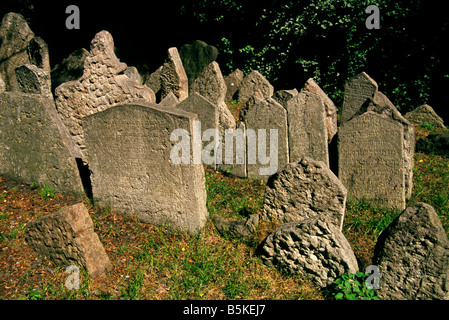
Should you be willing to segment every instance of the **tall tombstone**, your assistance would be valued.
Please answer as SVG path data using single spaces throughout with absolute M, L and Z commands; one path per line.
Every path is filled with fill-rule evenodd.
M 188 79 L 179 54 L 177 48 L 173 47 L 168 49 L 167 57 L 164 63 L 160 72 L 161 80 L 161 99 L 165 98 L 172 91 L 180 102 L 188 97 L 189 92 L 188 83 Z
M 328 141 L 326 115 L 326 113 L 323 101 L 318 95 L 306 91 L 302 91 L 297 95 L 294 96 L 286 102 L 287 111 L 288 127 L 289 155 L 290 162 L 296 162 L 306 156 L 316 160 L 324 162 L 329 167 Z
M 199 120 L 195 114 L 150 103 L 140 103 L 117 106 L 83 118 L 83 127 L 85 134 L 85 140 L 88 152 L 87 156 L 91 173 L 93 199 L 103 206 L 108 206 L 120 213 L 136 214 L 142 222 L 165 225 L 175 230 L 196 233 L 200 231 L 207 221 L 206 197 L 204 171 L 202 163 L 194 163 L 191 156 L 193 131 L 193 122 Z M 177 149 L 178 143 L 189 149 L 186 157 L 187 163 L 177 163 L 172 154 Z M 174 132 L 181 133 L 176 142 L 171 139 Z
M 342 108 L 341 119 L 339 120 L 343 123 L 351 119 L 360 109 L 365 102 L 374 95 L 378 88 L 377 83 L 364 72 L 361 72 L 347 81 L 344 88 L 344 98 Z
M 323 101 L 325 107 L 326 113 L 326 119 L 328 135 L 328 141 L 330 144 L 332 139 L 337 132 L 337 116 L 338 110 L 333 102 L 329 97 L 319 86 L 311 77 L 305 84 L 303 90 L 313 93 L 321 97 Z
M 224 78 L 225 84 L 226 82 L 227 90 L 225 100 L 228 101 L 237 100 L 236 93 L 237 93 L 239 89 L 244 76 L 243 72 L 239 69 L 238 68 Z
M 12 92 L 5 92 L 0 94 L 0 174 L 21 178 L 26 183 L 30 184 L 34 182 L 44 183 L 54 188 L 58 191 L 79 195 L 83 194 L 83 188 L 77 164 L 77 159 L 81 158 L 81 154 L 71 137 L 68 131 L 57 114 L 53 100 L 41 95 Z
M 117 58 L 114 52 L 114 42 L 111 34 L 107 31 L 102 31 L 97 33 L 91 43 L 90 51 L 84 62 L 84 71 L 82 77 L 73 81 L 65 82 L 55 89 L 55 101 L 57 110 L 68 129 L 83 153 L 85 149 L 84 140 L 84 134 L 82 128 L 81 119 L 86 116 L 124 103 L 130 103 L 138 101 L 155 102 L 155 94 L 150 88 L 131 79 L 124 73 L 128 66 Z
M 287 112 L 282 105 L 272 98 L 262 100 L 256 100 L 255 104 L 250 108 L 245 117 L 247 152 L 247 173 L 249 178 L 256 178 L 266 180 L 272 175 L 289 163 L 287 120 Z
M 361 115 L 357 116 L 341 125 L 339 129 L 339 178 L 348 191 L 348 196 L 360 200 L 364 198 L 368 200 L 375 200 L 379 206 L 401 209 L 405 209 L 406 201 L 406 192 L 404 160 L 404 128 L 402 124 L 387 116 L 373 111 L 367 111 Z

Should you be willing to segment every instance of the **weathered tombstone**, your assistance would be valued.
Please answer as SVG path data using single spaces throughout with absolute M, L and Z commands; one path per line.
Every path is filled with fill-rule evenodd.
M 79 203 L 60 210 L 51 214 L 40 217 L 27 223 L 25 231 L 25 240 L 29 247 L 39 253 L 45 256 L 58 265 L 67 266 L 73 265 L 86 268 L 90 277 L 95 278 L 104 275 L 105 272 L 111 268 L 111 264 L 102 244 L 98 236 L 94 230 L 94 226 L 87 209 L 83 203 Z
M 201 162 L 193 163 L 190 151 L 187 155 L 188 163 L 177 164 L 172 155 L 177 144 L 171 137 L 174 131 L 182 131 L 181 144 L 187 144 L 188 151 L 192 150 L 193 123 L 199 119 L 196 115 L 185 111 L 144 102 L 137 104 L 120 105 L 83 118 L 83 126 L 87 151 L 87 157 L 91 174 L 93 199 L 103 206 L 108 206 L 120 213 L 136 214 L 142 222 L 165 225 L 178 231 L 198 233 L 207 221 L 206 197 L 204 171 Z
M 274 99 L 270 98 L 265 100 L 257 100 L 247 113 L 245 119 L 247 143 L 247 173 L 249 178 L 254 178 L 267 180 L 269 176 L 275 173 L 289 162 L 287 120 L 287 111 L 277 102 Z
M 430 205 L 423 203 L 415 203 L 402 212 L 381 234 L 376 245 L 373 261 L 378 266 L 380 273 L 380 289 L 376 292 L 381 299 L 405 300 L 431 300 L 436 299 L 449 300 L 449 243 L 446 233 L 436 212 Z
M 340 120 L 342 124 L 347 121 L 351 119 L 360 109 L 367 99 L 373 97 L 374 93 L 377 91 L 378 87 L 377 83 L 364 72 L 361 72 L 347 81 L 344 88 L 344 98 L 342 108 L 341 118 Z
M 405 209 L 406 197 L 405 171 L 404 126 L 399 122 L 384 114 L 380 114 L 373 111 L 369 111 L 355 117 L 341 125 L 339 129 L 339 179 L 347 189 L 351 197 L 357 199 L 375 200 L 380 206 L 401 209 Z
M 214 61 L 205 67 L 204 71 L 196 78 L 191 87 L 191 93 L 198 93 L 218 107 L 219 113 L 219 124 L 221 132 L 224 133 L 224 129 L 234 129 L 236 125 L 235 120 L 226 105 L 224 101 L 227 89 L 218 63 Z
M 296 89 L 293 89 L 289 90 L 280 90 L 276 91 L 273 95 L 273 98 L 283 106 L 286 110 L 288 101 L 292 99 L 295 96 L 299 94 L 298 90 Z
M 266 239 L 261 248 L 261 257 L 263 262 L 268 265 L 276 265 L 280 266 L 285 270 L 292 273 L 296 273 L 305 278 L 309 279 L 317 285 L 323 288 L 333 283 L 333 281 L 344 273 L 355 273 L 359 270 L 356 258 L 347 240 L 340 230 L 333 223 L 323 219 L 315 217 L 284 224 L 275 229 Z
M 323 162 L 305 157 L 298 162 L 288 164 L 276 174 L 270 177 L 267 182 L 262 219 L 277 221 L 283 223 L 292 222 L 314 217 L 325 217 L 341 231 L 344 218 L 347 191 L 345 187 Z
M 41 95 L 10 92 L 0 93 L 0 173 L 8 176 L 19 177 L 26 183 L 41 182 L 53 187 L 58 191 L 71 193 L 79 195 L 83 194 L 83 189 L 77 164 L 76 159 L 81 158 L 81 154 L 58 115 L 53 101 Z
M 244 78 L 240 85 L 238 97 L 238 103 L 247 103 L 250 98 L 254 97 L 258 91 L 261 93 L 264 99 L 271 98 L 274 92 L 274 88 L 262 74 L 255 70 L 253 70 Z
M 442 118 L 438 116 L 431 106 L 425 104 L 420 106 L 414 110 L 409 112 L 404 115 L 405 118 L 416 125 L 429 124 L 437 128 L 445 128 L 444 122 Z
M 16 77 L 20 92 L 27 93 L 41 94 L 50 99 L 54 99 L 51 90 L 51 83 L 50 74 L 43 69 L 31 64 L 27 64 L 20 67 L 16 68 Z
M 154 102 L 155 98 L 154 92 L 149 88 L 134 81 L 122 73 L 127 69 L 127 65 L 119 61 L 114 52 L 114 44 L 113 39 L 110 33 L 106 31 L 102 31 L 97 33 L 91 43 L 91 49 L 89 55 L 85 58 L 84 67 L 84 72 L 81 78 L 77 80 L 63 83 L 55 91 L 55 99 L 57 110 L 68 129 L 83 153 L 85 148 L 81 119 L 86 116 L 109 108 L 121 104 L 139 101 Z
M 179 54 L 187 76 L 188 77 L 189 89 L 192 87 L 193 83 L 201 74 L 208 65 L 217 59 L 218 54 L 218 50 L 217 48 L 199 40 L 195 40 L 192 44 L 184 44 L 179 50 Z
M 51 76 L 52 86 L 53 90 L 60 85 L 65 82 L 77 80 L 82 77 L 84 70 L 84 65 L 86 58 L 90 52 L 83 48 L 76 50 L 70 54 L 67 58 L 63 59 L 61 63 L 57 64 L 51 72 Z
M 326 119 L 328 135 L 328 142 L 330 143 L 333 138 L 337 132 L 337 116 L 338 110 L 333 102 L 327 95 L 318 85 L 312 78 L 307 80 L 303 89 L 319 96 L 322 98 L 325 107 L 326 113 Z
M 326 113 L 323 101 L 318 95 L 306 91 L 302 91 L 297 95 L 294 96 L 286 102 L 288 124 L 289 156 L 290 162 L 297 162 L 305 156 L 324 162 L 329 167 L 328 139 L 327 132 Z
M 5 85 L 5 91 L 18 91 L 18 87 L 16 79 L 15 69 L 25 64 L 34 64 L 50 73 L 50 67 L 48 55 L 48 49 L 44 41 L 39 38 L 35 38 L 25 19 L 19 14 L 10 12 L 4 16 L 0 28 L 0 74 L 2 74 Z
M 404 163 L 405 187 L 406 193 L 406 201 L 411 197 L 413 188 L 413 175 L 414 161 L 415 139 L 415 131 L 413 125 L 405 118 L 401 114 L 392 103 L 382 92 L 378 91 L 374 95 L 373 97 L 368 99 L 366 103 L 362 107 L 358 113 L 362 114 L 367 111 L 373 111 L 389 118 L 401 124 L 404 130 L 403 149 L 404 153 L 403 157 Z
M 225 83 L 227 88 L 226 96 L 225 97 L 225 101 L 228 101 L 237 100 L 236 94 L 239 89 L 244 76 L 243 72 L 239 69 L 236 69 L 230 74 L 224 78 Z
M 165 62 L 162 67 L 160 75 L 161 77 L 161 99 L 165 98 L 170 92 L 174 93 L 178 100 L 180 102 L 187 98 L 189 93 L 188 83 L 188 79 L 180 57 L 177 48 L 173 47 L 168 49 L 168 53 Z

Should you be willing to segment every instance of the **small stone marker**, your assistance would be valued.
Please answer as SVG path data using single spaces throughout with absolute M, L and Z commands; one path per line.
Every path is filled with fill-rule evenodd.
M 56 264 L 65 266 L 74 265 L 85 267 L 92 278 L 102 276 L 105 272 L 111 268 L 111 264 L 98 236 L 94 231 L 93 224 L 87 209 L 83 203 L 79 203 L 74 205 L 67 207 L 49 215 L 43 216 L 32 221 L 27 224 L 25 232 L 25 239 L 29 247 L 41 254 L 47 257 Z
M 436 212 L 430 205 L 423 203 L 415 203 L 402 212 L 381 234 L 375 247 L 374 263 L 379 267 L 380 275 L 380 289 L 376 292 L 381 299 L 406 300 L 431 300 L 438 299 L 449 300 L 449 243 L 446 233 Z
M 93 199 L 103 206 L 108 206 L 120 213 L 136 214 L 142 222 L 165 225 L 177 231 L 198 233 L 205 224 L 207 219 L 205 180 L 202 163 L 194 164 L 189 154 L 190 164 L 176 164 L 172 162 L 172 150 L 177 142 L 170 139 L 174 130 L 181 130 L 187 136 L 181 136 L 182 141 L 187 141 L 188 150 L 192 150 L 193 122 L 198 120 L 197 115 L 174 108 L 165 107 L 151 103 L 141 103 L 116 106 L 83 118 L 83 127 L 85 134 L 89 167 L 91 175 Z
M 81 153 L 66 128 L 62 123 L 56 111 L 54 101 L 38 94 L 26 94 L 15 92 L 5 92 L 0 95 L 0 173 L 9 176 L 19 177 L 26 183 L 41 182 L 53 187 L 59 192 L 66 192 L 78 195 L 84 194 L 77 165 L 76 158 L 81 158 Z
M 444 122 L 442 118 L 438 116 L 432 107 L 426 104 L 420 106 L 414 110 L 406 113 L 404 117 L 411 122 L 417 125 L 428 124 L 432 125 L 437 128 L 445 128 Z
M 365 102 L 374 95 L 378 88 L 377 83 L 364 72 L 361 72 L 347 81 L 344 88 L 344 98 L 342 107 L 341 120 L 341 124 L 351 119 L 360 109 Z
M 405 171 L 404 129 L 403 125 L 387 116 L 372 111 L 368 111 L 363 114 L 355 117 L 341 125 L 339 129 L 339 179 L 347 189 L 350 196 L 358 200 L 365 199 L 374 200 L 381 206 L 400 209 L 405 209 L 406 198 Z
M 340 230 L 342 229 L 344 217 L 347 192 L 345 187 L 324 163 L 307 157 L 305 157 L 298 162 L 287 164 L 283 169 L 269 178 L 266 188 L 262 219 L 277 221 L 283 223 L 297 221 L 318 216 L 322 217 L 324 216 Z
M 333 281 L 344 273 L 355 273 L 359 270 L 356 258 L 347 240 L 340 230 L 331 222 L 315 217 L 298 221 L 284 224 L 275 229 L 266 239 L 261 250 L 261 257 L 263 262 L 268 265 L 278 265 L 287 271 L 293 273 L 297 273 L 301 276 L 310 280 L 320 287 L 325 287 L 333 283 Z

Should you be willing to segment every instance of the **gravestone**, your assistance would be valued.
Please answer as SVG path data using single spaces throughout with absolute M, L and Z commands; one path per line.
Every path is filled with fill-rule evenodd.
M 60 210 L 51 214 L 40 217 L 27 223 L 25 231 L 25 241 L 30 248 L 47 257 L 56 264 L 64 266 L 74 265 L 86 268 L 90 277 L 95 278 L 101 276 L 111 268 L 111 264 L 103 246 L 94 230 L 94 226 L 87 209 L 83 203 L 79 203 Z
M 174 93 L 178 100 L 180 102 L 187 98 L 189 93 L 188 80 L 187 76 L 180 57 L 177 48 L 173 47 L 168 49 L 167 56 L 163 65 L 160 69 L 156 70 L 155 74 L 150 75 L 149 81 L 153 84 L 152 85 L 157 87 L 159 80 L 160 82 L 160 93 L 158 93 L 162 99 L 166 97 L 170 92 Z M 160 80 L 157 79 L 158 75 Z
M 50 74 L 43 69 L 31 64 L 27 64 L 20 67 L 16 68 L 16 77 L 20 92 L 27 93 L 41 94 L 50 99 L 54 99 L 51 90 L 51 83 Z
M 361 115 L 357 116 L 341 125 L 339 129 L 339 179 L 347 189 L 350 196 L 358 200 L 364 199 L 369 200 L 375 200 L 380 206 L 405 210 L 406 195 L 405 172 L 404 126 L 387 115 L 378 113 L 374 111 L 367 111 Z
M 175 95 L 174 96 L 173 92 L 170 92 L 159 104 L 166 107 L 175 107 L 177 106 L 179 102 Z
M 327 95 L 318 85 L 311 77 L 305 84 L 303 89 L 309 92 L 320 96 L 323 101 L 326 112 L 326 119 L 328 135 L 328 142 L 330 143 L 333 138 L 337 132 L 337 116 L 338 110 L 333 102 Z
M 275 173 L 289 163 L 287 119 L 287 111 L 277 102 L 272 98 L 264 100 L 257 100 L 251 108 L 247 112 L 244 121 L 246 126 L 247 160 L 247 174 L 249 178 L 253 178 L 267 180 L 269 176 Z
M 262 219 L 276 221 L 283 223 L 292 222 L 314 217 L 325 217 L 341 231 L 344 217 L 347 192 L 345 187 L 323 162 L 305 157 L 298 162 L 290 163 L 277 173 L 269 178 L 266 187 Z
M 267 99 L 272 97 L 274 92 L 274 88 L 268 81 L 259 71 L 253 70 L 244 78 L 240 85 L 238 97 L 238 102 L 243 104 L 248 102 L 252 98 L 259 92 L 261 93 L 263 98 Z
M 411 122 L 417 125 L 425 124 L 429 124 L 437 128 L 445 128 L 444 122 L 442 118 L 438 116 L 431 106 L 425 104 L 420 106 L 414 110 L 406 113 L 404 117 Z
M 37 94 L 25 94 L 14 92 L 5 92 L 0 95 L 0 173 L 7 176 L 19 177 L 26 183 L 41 182 L 53 187 L 56 191 L 71 193 L 77 195 L 83 194 L 83 189 L 77 165 L 76 159 L 81 157 L 81 153 L 57 114 L 53 100 Z
M 201 163 L 195 164 L 190 156 L 190 164 L 174 164 L 172 158 L 172 149 L 178 142 L 169 140 L 174 130 L 182 130 L 190 151 L 192 148 L 193 122 L 199 120 L 196 115 L 185 111 L 142 102 L 138 104 L 119 105 L 83 118 L 88 163 L 91 171 L 92 191 L 94 200 L 101 206 L 108 206 L 119 213 L 135 214 L 143 222 L 165 225 L 177 231 L 198 233 L 205 224 L 208 217 L 205 186 L 204 169 Z
M 446 233 L 436 212 L 430 205 L 423 203 L 415 203 L 402 212 L 381 234 L 376 245 L 373 261 L 379 267 L 380 275 L 380 289 L 376 292 L 381 299 L 404 300 L 431 300 L 438 299 L 449 300 L 449 243 Z
M 323 101 L 319 96 L 309 92 L 303 91 L 288 100 L 286 104 L 288 124 L 289 156 L 290 162 L 297 162 L 305 156 L 324 162 L 329 167 L 329 158 L 326 113 Z
M 236 125 L 235 120 L 224 101 L 227 89 L 218 63 L 214 61 L 204 68 L 204 70 L 193 83 L 191 87 L 191 93 L 198 93 L 218 107 L 219 113 L 219 124 L 222 135 L 225 129 L 234 129 Z
M 228 101 L 237 100 L 237 98 L 236 94 L 238 91 L 243 80 L 244 76 L 243 72 L 239 69 L 237 69 L 231 73 L 227 76 L 224 79 L 227 89 L 226 95 L 225 97 L 225 101 Z
M 187 76 L 188 78 L 188 85 L 190 90 L 194 82 L 201 74 L 208 65 L 217 59 L 218 54 L 218 50 L 217 48 L 199 40 L 195 40 L 192 44 L 183 44 L 179 50 L 179 54 Z
M 106 31 L 102 31 L 97 33 L 91 43 L 91 49 L 88 56 L 85 59 L 83 76 L 77 80 L 66 82 L 60 85 L 55 91 L 55 101 L 57 110 L 66 126 L 83 153 L 85 149 L 83 132 L 81 123 L 81 119 L 88 115 L 105 110 L 113 106 L 121 104 L 139 101 L 154 102 L 155 98 L 154 92 L 145 85 L 141 85 L 124 74 L 127 65 L 119 61 L 114 52 L 114 44 L 113 39 L 110 33 Z
M 15 69 L 26 64 L 35 64 L 37 67 L 42 68 L 49 73 L 50 67 L 48 53 L 48 47 L 42 39 L 36 37 L 28 25 L 25 19 L 19 14 L 10 12 L 6 14 L 3 18 L 0 28 L 0 74 L 2 74 L 5 85 L 5 91 L 18 91 L 18 85 L 16 81 L 16 76 Z
M 344 96 L 342 108 L 341 118 L 340 120 L 342 124 L 347 121 L 351 119 L 360 109 L 367 99 L 373 97 L 378 88 L 377 83 L 364 72 L 361 72 L 347 81 L 346 81 L 344 89 Z
M 273 94 L 273 98 L 278 102 L 286 109 L 287 109 L 287 105 L 288 101 L 292 99 L 295 96 L 299 94 L 300 93 L 296 90 L 298 89 L 293 89 L 289 90 L 279 90 L 277 91 Z
M 344 273 L 355 273 L 359 270 L 356 258 L 347 240 L 341 231 L 331 222 L 315 217 L 298 221 L 282 224 L 269 235 L 264 242 L 261 249 L 261 257 L 263 262 L 268 265 L 276 265 L 291 273 L 299 274 L 300 276 L 310 280 L 319 286 L 323 288 L 329 285 Z

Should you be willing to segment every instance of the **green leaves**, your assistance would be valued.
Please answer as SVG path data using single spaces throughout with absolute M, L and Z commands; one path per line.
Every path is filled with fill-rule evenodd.
M 346 273 L 342 275 L 334 281 L 329 290 L 334 299 L 339 300 L 380 300 L 373 289 L 368 289 L 365 282 L 370 275 L 369 273 L 364 273 L 359 271 L 355 274 L 350 274 Z

